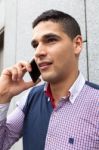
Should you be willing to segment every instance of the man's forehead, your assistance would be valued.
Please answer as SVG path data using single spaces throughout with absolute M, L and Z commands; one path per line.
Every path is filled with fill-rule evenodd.
M 43 37 L 44 35 L 53 34 L 57 35 L 61 33 L 59 32 L 63 32 L 62 27 L 58 24 L 60 23 L 55 23 L 51 21 L 45 21 L 47 22 L 42 22 L 38 24 L 34 29 L 33 27 L 32 35 L 33 39 L 40 37 Z

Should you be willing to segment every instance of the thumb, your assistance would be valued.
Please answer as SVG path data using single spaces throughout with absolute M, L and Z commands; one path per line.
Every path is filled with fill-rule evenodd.
M 25 89 L 27 89 L 36 85 L 42 80 L 40 79 L 39 79 L 34 83 L 33 81 L 25 82 Z

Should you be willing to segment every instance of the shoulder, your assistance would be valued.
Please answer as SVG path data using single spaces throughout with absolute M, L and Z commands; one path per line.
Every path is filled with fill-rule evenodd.
M 92 82 L 87 81 L 84 83 L 92 88 L 99 90 L 99 85 Z

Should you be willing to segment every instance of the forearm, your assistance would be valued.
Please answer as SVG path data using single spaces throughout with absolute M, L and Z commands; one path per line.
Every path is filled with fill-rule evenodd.
M 2 149 L 3 150 L 7 150 L 21 137 L 22 133 L 23 122 L 24 118 L 24 114 L 20 108 L 18 106 L 11 115 L 10 114 L 7 118 L 2 115 L 0 117 L 3 116 L 3 117 L 0 122 L 0 150 Z

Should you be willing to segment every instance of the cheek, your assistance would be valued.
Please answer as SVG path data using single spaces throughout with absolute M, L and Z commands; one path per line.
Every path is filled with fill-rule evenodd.
M 49 51 L 49 55 L 57 66 L 58 65 L 64 64 L 68 62 L 69 64 L 71 62 L 71 58 L 72 60 L 74 56 L 73 48 L 71 44 L 68 44 L 67 46 L 67 44 L 63 42 L 64 43 L 59 44 L 61 43 L 55 45 L 52 47 L 50 47 Z
M 74 54 L 68 51 L 68 52 L 65 51 L 59 55 L 58 56 L 56 60 L 55 66 L 56 64 L 57 68 L 57 69 L 64 70 L 66 68 L 71 69 L 69 68 L 73 68 L 72 67 L 75 63 L 75 59 Z
M 73 54 L 70 49 L 65 49 L 67 48 L 63 49 L 62 48 L 56 51 L 58 52 L 54 53 L 56 54 L 52 56 L 55 56 L 56 62 L 57 60 L 59 64 L 60 63 L 66 62 L 71 60 L 73 56 Z

